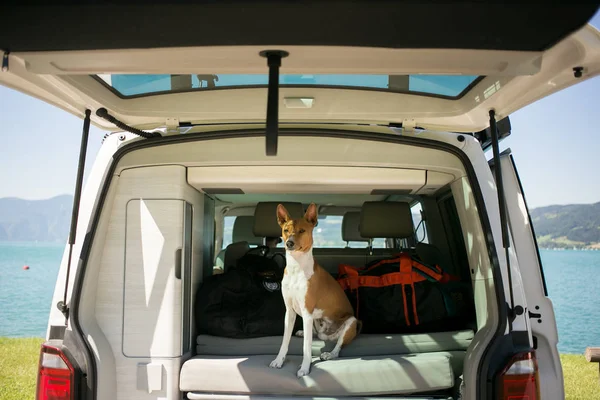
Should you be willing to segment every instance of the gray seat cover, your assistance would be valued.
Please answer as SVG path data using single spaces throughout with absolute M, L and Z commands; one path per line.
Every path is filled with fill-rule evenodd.
M 473 331 L 469 330 L 441 332 L 422 334 L 361 334 L 350 344 L 342 348 L 340 355 L 347 357 L 376 356 L 382 355 L 433 352 L 460 350 L 466 350 L 474 337 Z M 237 339 L 205 335 L 199 335 L 197 339 L 197 355 L 224 355 L 228 356 L 251 355 L 277 355 L 281 342 L 281 336 L 274 336 L 245 339 Z M 325 342 L 313 338 L 312 355 L 319 356 L 324 351 L 330 351 L 335 343 Z M 289 355 L 302 355 L 302 338 L 293 336 L 290 342 Z
M 451 361 L 451 353 L 425 353 L 419 354 L 362 357 L 358 358 L 340 358 L 324 362 L 314 357 L 310 375 L 298 379 L 296 373 L 301 362 L 302 356 L 288 356 L 282 369 L 269 368 L 269 364 L 273 359 L 273 355 L 237 356 L 196 356 L 183 364 L 180 376 L 180 390 L 199 393 L 262 395 L 310 395 L 327 396 L 405 394 L 446 389 L 454 386 L 454 373 Z

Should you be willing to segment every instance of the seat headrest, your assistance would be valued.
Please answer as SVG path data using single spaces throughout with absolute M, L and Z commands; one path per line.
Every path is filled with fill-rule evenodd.
M 292 218 L 302 218 L 304 214 L 302 203 L 298 202 L 259 202 L 256 206 L 254 216 L 255 217 L 253 232 L 255 236 L 261 237 L 281 237 L 281 228 L 278 223 L 276 218 L 278 204 L 281 204 L 285 207 Z
M 357 211 L 355 212 L 346 212 L 343 217 L 342 224 L 342 239 L 347 242 L 354 241 L 354 242 L 359 241 L 359 242 L 363 241 L 365 242 L 369 241 L 369 238 L 365 238 L 361 236 L 359 228 L 360 224 L 360 218 L 361 212 Z
M 247 253 L 250 248 L 247 242 L 235 242 L 228 245 L 225 250 L 224 258 L 223 271 L 226 272 L 232 267 L 236 266 L 238 261 L 241 257 Z
M 251 245 L 262 245 L 262 238 L 255 236 L 253 232 L 254 224 L 254 216 L 237 216 L 234 221 L 232 233 L 232 242 L 246 242 Z
M 412 216 L 409 204 L 404 202 L 395 202 L 372 201 L 363 203 L 360 218 L 360 233 L 363 238 L 406 238 L 410 237 L 414 234 Z

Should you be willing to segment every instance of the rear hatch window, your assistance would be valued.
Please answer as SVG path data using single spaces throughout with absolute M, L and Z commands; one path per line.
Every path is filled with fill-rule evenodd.
M 412 75 L 354 74 L 281 74 L 279 81 L 281 86 L 299 86 L 370 89 L 404 93 L 412 93 L 424 95 L 433 95 L 446 98 L 459 98 L 468 91 L 474 83 L 478 82 L 482 77 L 470 75 L 424 75 L 416 74 Z M 268 74 L 225 74 L 179 75 L 157 74 L 101 74 L 94 77 L 120 97 L 138 97 L 146 95 L 163 94 L 184 91 L 205 90 L 223 88 L 258 87 L 268 87 Z

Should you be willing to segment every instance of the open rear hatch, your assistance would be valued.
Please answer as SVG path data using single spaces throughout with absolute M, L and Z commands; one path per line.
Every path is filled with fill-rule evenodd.
M 86 109 L 92 110 L 91 124 L 114 131 L 116 124 L 95 114 L 98 109 L 106 108 L 109 114 L 128 125 L 144 129 L 164 127 L 177 131 L 178 126 L 194 124 L 244 122 L 266 122 L 268 75 L 267 59 L 259 54 L 265 50 L 282 50 L 290 54 L 281 60 L 277 109 L 280 123 L 295 122 L 390 124 L 471 133 L 487 129 L 490 109 L 494 109 L 498 120 L 538 99 L 598 74 L 600 67 L 600 33 L 587 23 L 598 7 L 591 4 L 506 5 L 494 4 L 406 4 L 384 1 L 309 3 L 247 2 L 231 1 L 190 4 L 117 5 L 98 2 L 83 5 L 3 6 L 0 33 L 0 50 L 4 55 L 0 83 L 48 102 L 82 118 Z

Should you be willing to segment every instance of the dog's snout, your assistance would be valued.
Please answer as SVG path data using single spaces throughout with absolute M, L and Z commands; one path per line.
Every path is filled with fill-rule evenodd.
M 285 243 L 287 248 L 289 249 L 293 249 L 295 245 L 295 242 L 293 238 L 291 237 L 289 237 Z

